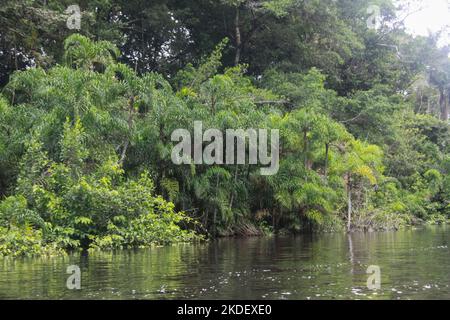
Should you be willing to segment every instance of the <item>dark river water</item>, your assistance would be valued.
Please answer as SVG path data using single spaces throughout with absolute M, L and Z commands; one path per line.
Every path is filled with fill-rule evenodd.
M 450 299 L 450 226 L 437 227 L 425 227 L 394 232 L 363 234 L 316 234 L 291 237 L 280 237 L 237 239 L 224 239 L 200 245 L 184 245 L 131 251 L 105 252 L 86 255 L 73 255 L 65 257 L 30 259 L 12 259 L 0 258 L 0 299 L 18 298 L 25 299 L 207 299 Z M 69 276 L 66 268 L 71 265 L 79 266 L 81 273 L 81 290 L 69 290 L 65 284 Z M 380 270 L 380 290 L 369 290 L 366 284 L 369 276 L 366 272 L 369 266 L 378 266 Z

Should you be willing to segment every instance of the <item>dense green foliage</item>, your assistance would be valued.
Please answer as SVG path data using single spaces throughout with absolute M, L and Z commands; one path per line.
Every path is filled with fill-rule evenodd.
M 266 231 L 333 230 L 385 230 L 423 221 L 444 223 L 450 214 L 450 127 L 448 121 L 450 82 L 448 48 L 436 48 L 436 38 L 411 37 L 402 30 L 391 1 L 380 1 L 383 25 L 376 31 L 366 27 L 366 1 L 305 1 L 283 0 L 259 1 L 91 1 L 80 4 L 83 10 L 81 35 L 65 29 L 64 1 L 8 1 L 0 10 L 0 19 L 6 27 L 0 33 L 2 91 L 0 105 L 0 254 L 14 255 L 52 253 L 67 249 L 132 247 L 190 241 L 201 237 L 197 235 L 258 234 Z M 230 129 L 266 128 L 280 130 L 280 170 L 275 176 L 261 176 L 257 165 L 174 165 L 171 160 L 171 133 L 178 128 L 193 130 L 193 121 L 202 121 L 205 128 Z M 24 16 L 36 17 L 23 24 Z M 65 31 L 53 32 L 59 26 Z

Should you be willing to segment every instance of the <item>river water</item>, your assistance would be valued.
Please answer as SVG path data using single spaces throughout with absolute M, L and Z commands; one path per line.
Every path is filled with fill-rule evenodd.
M 65 257 L 26 259 L 0 258 L 0 299 L 181 299 L 385 299 L 450 299 L 450 226 L 401 230 L 397 232 L 341 234 L 315 234 L 287 237 L 249 238 L 245 239 L 223 239 L 204 244 L 171 246 L 158 248 L 97 253 L 88 255 L 75 254 Z M 66 268 L 71 265 L 79 265 L 81 273 L 81 290 L 69 290 L 65 284 L 69 276 Z M 366 272 L 369 266 L 378 266 L 380 270 L 380 290 L 369 290 L 366 284 L 369 276 Z

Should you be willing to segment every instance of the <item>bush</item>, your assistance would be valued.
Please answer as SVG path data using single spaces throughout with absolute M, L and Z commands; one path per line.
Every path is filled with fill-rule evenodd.
M 164 244 L 191 241 L 197 238 L 193 232 L 181 230 L 180 223 L 189 223 L 190 219 L 181 212 L 176 212 L 173 204 L 153 195 L 154 190 L 153 183 L 148 174 L 144 173 L 136 180 L 131 179 L 124 181 L 123 172 L 111 161 L 109 171 L 104 166 L 97 173 L 90 176 L 83 176 L 77 181 L 59 176 L 67 174 L 67 170 L 50 170 L 46 183 L 40 186 L 34 186 L 31 197 L 42 215 L 48 218 L 48 224 L 43 236 L 49 241 L 61 244 L 67 248 L 90 247 L 107 249 L 149 246 L 155 244 Z
M 183 230 L 180 225 L 193 222 L 184 213 L 175 211 L 174 205 L 160 197 L 154 196 L 154 184 L 146 171 L 137 179 L 125 179 L 123 170 L 115 159 L 110 159 L 91 172 L 83 172 L 78 161 L 72 161 L 73 165 L 45 160 L 47 168 L 38 173 L 40 179 L 22 174 L 20 181 L 24 188 L 19 188 L 22 194 L 9 197 L 0 203 L 0 227 L 2 225 L 1 254 L 14 256 L 43 254 L 52 248 L 54 252 L 64 249 L 68 250 L 94 248 L 111 249 L 150 246 L 156 244 L 166 244 L 192 241 L 200 238 L 192 231 Z M 41 145 L 37 144 L 30 150 L 34 153 L 39 151 Z M 76 166 L 78 170 L 72 170 Z
M 49 255 L 61 254 L 65 253 L 54 245 L 46 244 L 43 239 L 41 230 L 35 230 L 29 226 L 26 226 L 22 228 L 12 227 L 8 229 L 1 227 L 0 230 L 0 256 L 12 256 L 16 257 L 23 256 L 32 257 L 30 256 Z
M 428 217 L 427 224 L 434 225 L 443 225 L 447 223 L 448 223 L 448 219 L 445 215 L 439 214 L 433 214 Z

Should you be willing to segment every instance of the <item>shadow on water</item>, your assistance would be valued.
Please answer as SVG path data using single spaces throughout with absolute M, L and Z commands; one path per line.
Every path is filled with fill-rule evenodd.
M 87 255 L 80 254 L 63 257 L 27 259 L 0 259 L 0 298 L 53 299 L 172 299 L 176 298 L 215 299 L 440 299 L 450 299 L 450 227 L 445 226 L 403 230 L 398 232 L 341 234 L 307 234 L 298 236 L 236 239 L 222 239 L 205 244 L 173 246 L 141 250 L 127 250 L 116 252 L 103 252 Z M 70 275 L 65 272 L 69 265 L 78 265 L 81 270 L 81 290 L 68 290 L 65 284 Z M 371 264 L 381 268 L 381 289 L 376 291 L 369 290 L 366 285 L 368 275 L 366 271 Z

